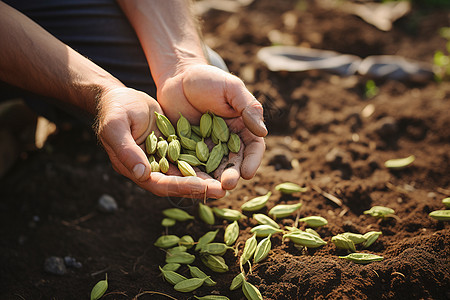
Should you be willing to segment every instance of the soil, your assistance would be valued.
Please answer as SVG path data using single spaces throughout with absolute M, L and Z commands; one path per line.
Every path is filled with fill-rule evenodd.
M 272 44 L 278 33 L 280 43 L 307 46 L 358 55 L 393 54 L 430 63 L 436 49 L 445 49 L 445 40 L 437 34 L 440 27 L 449 26 L 449 10 L 414 7 L 409 15 L 395 23 L 393 30 L 383 33 L 357 17 L 334 10 L 322 8 L 311 2 L 260 0 L 233 13 L 212 10 L 203 17 L 203 31 L 206 42 L 223 56 L 232 72 L 244 79 L 248 87 L 264 105 L 269 134 L 266 139 L 267 149 L 260 169 L 252 180 L 241 180 L 236 189 L 223 199 L 208 202 L 210 206 L 238 209 L 244 201 L 272 190 L 267 208 L 279 203 L 303 202 L 299 216 L 319 215 L 327 218 L 329 224 L 316 230 L 328 244 L 317 249 L 299 250 L 276 234 L 272 238 L 272 250 L 266 260 L 254 265 L 247 280 L 258 287 L 265 299 L 450 299 L 450 224 L 430 219 L 428 212 L 444 208 L 440 200 L 450 196 L 450 84 L 431 81 L 423 84 L 375 80 L 379 92 L 372 98 L 365 97 L 364 89 L 367 79 L 360 76 L 342 77 L 328 73 L 314 71 L 299 73 L 270 72 L 256 58 L 257 49 Z M 152 245 L 165 231 L 161 224 L 162 210 L 177 205 L 196 215 L 196 202 L 185 199 L 171 199 L 156 197 L 114 172 L 106 155 L 88 128 L 61 129 L 38 151 L 23 153 L 15 166 L 0 182 L 1 227 L 0 258 L 0 299 L 87 299 L 94 284 L 108 275 L 109 287 L 105 299 L 131 299 L 140 294 L 139 299 L 169 299 L 146 291 L 165 293 L 177 299 L 193 299 L 193 293 L 179 293 L 159 276 L 158 266 L 164 264 L 165 253 Z M 347 253 L 337 249 L 331 241 L 332 236 L 346 231 L 364 233 L 373 230 L 382 231 L 380 238 L 370 248 L 357 251 L 383 255 L 384 261 L 361 265 L 337 258 Z M 211 274 L 217 285 L 198 289 L 194 295 L 218 293 L 233 299 L 245 299 L 241 291 L 229 291 L 230 282 L 239 271 L 238 259 L 230 251 L 223 256 L 231 269 L 223 274 Z M 195 240 L 209 230 L 220 229 L 217 241 L 222 239 L 226 220 L 209 227 L 197 219 L 169 229 L 170 233 L 181 236 L 189 233 Z M 46 273 L 43 267 L 45 259 L 51 256 L 71 256 L 83 264 L 81 268 L 68 268 L 67 274 L 59 276 Z M 111 215 L 97 212 L 97 200 L 103 194 L 109 194 L 118 201 L 119 210 Z M 375 204 L 394 208 L 397 218 L 377 219 L 362 213 Z M 415 155 L 416 159 L 412 166 L 398 171 L 387 170 L 384 165 L 385 160 Z M 287 180 L 308 187 L 307 192 L 286 196 L 275 190 L 274 186 Z M 257 223 L 251 218 L 240 221 L 239 251 L 250 234 L 250 228 Z M 321 195 L 320 189 L 343 201 L 340 206 Z M 293 225 L 296 219 L 294 215 L 280 221 L 282 225 Z M 180 273 L 189 276 L 186 267 L 181 267 Z M 368 106 L 374 109 L 372 115 L 365 114 Z M 195 264 L 209 273 L 199 260 Z

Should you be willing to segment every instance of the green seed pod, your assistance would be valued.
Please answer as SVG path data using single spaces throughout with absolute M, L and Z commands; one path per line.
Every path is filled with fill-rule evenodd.
M 222 152 L 224 156 L 227 156 L 229 154 L 229 150 L 227 144 L 225 143 L 221 143 L 222 148 Z
M 382 256 L 380 256 L 368 253 L 352 253 L 346 256 L 339 256 L 339 258 L 341 258 L 349 260 L 356 263 L 363 264 L 367 264 L 372 262 L 384 260 Z
M 280 226 L 272 219 L 266 215 L 262 214 L 253 214 L 253 218 L 259 223 L 257 224 L 264 225 L 269 225 L 275 228 L 280 228 Z
M 352 240 L 355 245 L 358 244 L 362 243 L 366 241 L 366 239 L 363 234 L 358 234 L 349 232 L 345 232 L 341 234 L 351 240 Z
M 106 291 L 108 287 L 107 274 L 105 277 L 105 280 L 102 280 L 96 283 L 96 284 L 91 291 L 90 298 L 92 300 L 97 300 L 101 298 L 104 294 Z
M 200 252 L 203 254 L 218 255 L 223 256 L 226 252 L 229 249 L 233 249 L 233 248 L 223 243 L 209 243 L 205 245 L 204 245 L 201 250 Z
M 167 252 L 169 255 L 173 255 L 178 253 L 185 252 L 187 251 L 187 247 L 183 246 L 175 246 L 175 247 L 168 249 Z
M 272 215 L 275 219 L 277 218 L 281 218 L 288 217 L 302 206 L 302 203 L 298 203 L 296 204 L 283 204 L 277 205 L 274 207 L 269 211 L 269 215 Z
M 218 145 L 220 141 L 219 140 L 216 136 L 214 132 L 211 132 L 211 139 L 213 143 L 217 145 L 217 143 Z
M 167 138 L 167 142 L 169 143 L 174 140 L 178 140 L 178 137 L 175 135 L 171 135 Z
M 195 244 L 195 242 L 193 238 L 189 235 L 185 235 L 180 238 L 179 245 L 185 246 L 188 249 L 192 248 Z
M 228 271 L 229 267 L 227 266 L 223 257 L 215 255 L 203 255 L 202 257 L 201 255 L 201 260 L 205 266 L 206 266 L 214 272 L 219 273 L 223 273 Z
M 256 249 L 257 245 L 256 234 L 253 235 L 253 236 L 246 240 L 244 247 L 243 252 L 240 258 L 240 262 L 243 266 L 249 259 L 251 259 Z
M 234 153 L 238 153 L 240 149 L 241 145 L 241 141 L 238 135 L 234 133 L 231 133 L 229 139 L 227 143 L 228 150 Z
M 180 154 L 179 158 L 178 159 L 186 162 L 192 166 L 194 166 L 206 165 L 200 161 L 196 156 L 188 154 Z
M 201 137 L 200 126 L 196 125 L 191 125 L 191 137 L 192 139 L 192 134 L 194 134 L 198 136 L 199 137 Z
M 223 157 L 223 153 L 221 143 L 219 142 L 220 143 L 215 146 L 214 146 L 210 153 L 209 157 L 206 163 L 206 172 L 209 173 L 210 173 L 217 169 Z
M 262 196 L 256 197 L 242 204 L 241 209 L 243 211 L 256 211 L 261 209 L 266 206 L 266 204 L 272 193 L 269 191 L 268 193 Z
M 214 207 L 212 208 L 215 215 L 220 218 L 223 219 L 230 221 L 237 221 L 244 217 L 244 215 L 240 212 L 236 210 L 225 208 L 219 209 L 221 208 Z
M 206 223 L 210 225 L 212 225 L 215 223 L 215 219 L 214 214 L 211 208 L 208 206 L 199 202 L 198 213 L 200 219 Z
M 195 217 L 191 215 L 185 211 L 178 208 L 171 208 L 167 209 L 164 209 L 162 212 L 166 217 L 171 218 L 177 221 L 184 222 L 182 221 L 193 220 L 194 218 Z
M 176 140 L 173 140 L 169 143 L 168 148 L 168 157 L 171 162 L 174 163 L 178 160 L 179 157 L 181 152 L 181 148 L 180 141 Z
M 364 242 L 363 243 L 363 248 L 367 248 L 373 244 L 378 238 L 382 233 L 383 232 L 371 231 L 366 233 L 362 236 L 367 240 Z
M 392 209 L 387 207 L 379 206 L 373 206 L 368 210 L 364 211 L 364 214 L 368 214 L 374 217 L 379 218 L 384 218 L 390 215 L 396 214 L 394 213 L 396 212 Z
M 202 278 L 206 278 L 204 284 L 207 286 L 212 286 L 216 285 L 216 282 L 211 279 L 210 277 L 197 267 L 188 265 L 189 270 L 192 277 L 204 279 Z
M 225 230 L 224 237 L 225 244 L 229 246 L 235 243 L 239 235 L 239 225 L 237 221 L 233 221 L 233 223 L 229 224 L 226 228 Z
M 161 158 L 166 156 L 168 149 L 168 142 L 164 140 L 160 140 L 157 144 L 157 153 L 160 158 L 161 156 Z
M 298 185 L 294 183 L 288 182 L 283 183 L 279 184 L 274 188 L 284 194 L 292 194 L 298 192 L 306 192 L 308 189 L 305 187 L 301 187 Z
M 443 204 L 445 205 L 446 209 L 450 209 L 450 197 L 446 197 L 448 198 L 444 198 L 442 201 Z
M 180 138 L 181 146 L 186 149 L 195 151 L 196 150 L 196 146 L 197 142 L 189 138 L 182 136 L 180 136 Z
M 173 254 L 167 253 L 165 262 L 168 263 L 191 264 L 195 261 L 195 256 L 187 252 L 179 252 Z
M 242 285 L 245 280 L 245 276 L 242 272 L 238 274 L 238 275 L 234 277 L 230 286 L 230 290 L 232 291 L 237 289 L 242 286 Z
M 306 222 L 309 227 L 315 228 L 323 226 L 328 224 L 327 220 L 325 218 L 318 216 L 310 216 L 308 217 L 307 217 L 299 219 L 299 221 L 304 222 Z
M 176 220 L 169 218 L 165 218 L 161 221 L 161 225 L 165 227 L 170 227 L 175 225 L 176 224 Z
M 219 141 L 225 143 L 228 141 L 229 137 L 230 134 L 229 129 L 224 119 L 215 115 L 213 115 L 212 124 L 212 131 Z
M 167 137 L 170 135 L 175 135 L 175 130 L 173 126 L 166 116 L 163 115 L 156 112 L 155 111 L 156 119 L 156 123 L 158 128 L 165 137 Z
M 162 173 L 167 173 L 167 172 L 169 169 L 169 164 L 168 160 L 164 157 L 162 157 L 159 162 L 159 168 Z
M 170 264 L 166 264 L 161 268 L 165 271 L 174 271 L 174 272 L 178 270 L 181 265 L 182 264 L 174 263 L 168 263 Z
M 191 126 L 189 122 L 180 112 L 180 117 L 177 122 L 177 132 L 180 137 L 182 136 L 185 137 L 190 138 L 191 134 Z
M 160 270 L 163 276 L 166 281 L 173 285 L 175 285 L 180 282 L 186 280 L 187 278 L 180 274 L 175 272 L 176 271 L 164 270 L 164 268 L 159 267 Z
M 196 143 L 196 156 L 200 161 L 205 162 L 208 160 L 210 153 L 209 154 L 209 149 L 205 142 L 204 141 L 203 137 L 202 140 Z
M 437 210 L 429 213 L 429 215 L 430 217 L 439 221 L 450 221 L 450 210 Z
M 314 229 L 310 228 L 306 228 L 305 231 L 306 232 L 314 235 L 320 238 L 320 236 Z
M 189 176 L 197 176 L 194 169 L 191 167 L 193 166 L 189 165 L 190 164 L 184 161 L 178 160 L 178 168 L 182 174 L 182 175 L 186 177 Z
M 271 235 L 269 235 L 264 239 L 259 242 L 256 248 L 254 255 L 254 263 L 257 263 L 261 261 L 266 258 L 269 253 L 269 252 L 271 249 L 271 239 L 270 241 Z
M 146 148 L 146 152 L 149 154 L 154 154 L 156 151 L 157 143 L 158 141 L 156 136 L 154 133 L 154 131 L 152 131 L 152 133 L 148 136 L 147 137 L 145 143 Z
M 158 172 L 160 171 L 160 167 L 158 162 L 154 161 L 153 160 L 150 164 L 151 172 Z
M 354 252 L 356 252 L 355 246 L 353 242 L 353 241 L 346 237 L 341 234 L 339 234 L 337 235 L 332 237 L 331 241 L 335 244 L 336 248 L 347 250 Z
M 182 153 L 184 154 L 188 154 L 194 156 L 196 156 L 196 152 L 195 151 L 182 148 Z
M 174 235 L 164 235 L 160 237 L 159 237 L 154 244 L 156 247 L 163 248 L 170 248 L 178 244 L 180 238 Z
M 228 297 L 219 295 L 208 295 L 200 297 L 194 295 L 195 298 L 201 300 L 231 300 Z
M 326 244 L 328 244 L 326 242 L 319 237 L 313 234 L 301 231 L 294 231 L 283 235 L 283 238 L 288 238 L 293 242 L 298 245 L 309 248 L 317 248 Z
M 395 169 L 401 169 L 406 167 L 413 163 L 415 159 L 415 156 L 413 155 L 407 157 L 398 159 L 393 159 L 387 160 L 384 164 L 386 168 Z
M 267 237 L 267 236 L 281 232 L 283 231 L 280 229 L 275 228 L 269 225 L 257 225 L 250 230 L 250 232 L 256 234 L 257 237 Z
M 255 286 L 250 283 L 246 281 L 244 281 L 242 286 L 242 290 L 247 300 L 263 300 L 262 296 L 260 292 Z
M 199 125 L 200 135 L 201 137 L 205 138 L 210 136 L 212 131 L 212 119 L 210 114 L 206 113 L 204 114 L 203 114 L 200 120 L 200 127 Z
M 154 161 L 156 161 L 155 157 L 152 155 L 151 154 L 148 158 L 148 160 L 150 164 Z
M 178 283 L 174 286 L 174 289 L 179 292 L 191 292 L 202 286 L 206 279 L 207 278 L 191 278 L 182 281 Z
M 203 246 L 207 244 L 212 242 L 215 238 L 219 230 L 218 229 L 214 231 L 210 231 L 206 233 L 201 237 L 199 239 L 197 244 L 195 248 L 195 251 L 197 251 L 201 250 Z

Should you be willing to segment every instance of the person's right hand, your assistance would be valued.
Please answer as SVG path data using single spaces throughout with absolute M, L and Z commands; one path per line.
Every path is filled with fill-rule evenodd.
M 220 182 L 205 175 L 198 177 L 182 177 L 177 168 L 172 164 L 167 174 L 156 172 L 151 173 L 151 168 L 144 150 L 145 139 L 153 130 L 158 133 L 155 120 L 155 112 L 163 113 L 157 101 L 145 93 L 129 88 L 122 87 L 110 90 L 100 97 L 98 105 L 98 113 L 96 127 L 96 132 L 108 155 L 115 170 L 133 181 L 141 187 L 159 196 L 167 196 L 197 198 L 203 198 L 206 191 L 206 197 L 213 198 L 219 198 L 225 196 L 225 191 L 222 187 Z

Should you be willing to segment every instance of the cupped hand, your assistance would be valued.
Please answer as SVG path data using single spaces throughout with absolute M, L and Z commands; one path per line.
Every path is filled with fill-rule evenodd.
M 183 68 L 183 70 L 163 81 L 158 87 L 158 101 L 168 118 L 174 123 L 178 120 L 180 111 L 192 124 L 198 124 L 202 114 L 208 111 L 224 118 L 232 131 L 240 136 L 243 146 L 237 154 L 231 152 L 228 158 L 214 173 L 214 177 L 220 179 L 223 189 L 229 190 L 236 187 L 239 178 L 249 179 L 254 176 L 261 162 L 265 147 L 263 137 L 268 134 L 263 119 L 263 109 L 261 105 L 247 89 L 244 84 L 239 78 L 216 67 L 208 65 L 191 65 Z
M 133 181 L 141 187 L 159 196 L 167 196 L 197 198 L 203 198 L 206 191 L 206 196 L 212 198 L 219 198 L 225 196 L 225 191 L 222 187 L 220 182 L 207 176 L 197 177 L 180 177 L 177 169 L 173 165 L 167 174 L 152 172 L 144 148 L 145 139 L 153 130 L 157 132 L 154 112 L 162 113 L 162 109 L 156 100 L 144 93 L 130 88 L 120 87 L 108 91 L 99 99 L 96 132 L 108 155 L 115 170 Z

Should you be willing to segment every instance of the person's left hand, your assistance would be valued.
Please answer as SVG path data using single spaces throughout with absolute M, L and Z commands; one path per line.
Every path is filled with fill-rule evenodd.
M 202 114 L 208 111 L 224 118 L 232 132 L 237 133 L 241 139 L 241 150 L 237 153 L 230 153 L 228 159 L 214 172 L 214 176 L 221 181 L 223 189 L 229 190 L 236 187 L 239 178 L 249 179 L 254 176 L 261 162 L 265 148 L 264 137 L 268 133 L 263 121 L 263 109 L 261 105 L 247 89 L 244 84 L 239 78 L 216 67 L 208 65 L 192 65 L 183 68 L 180 72 L 169 78 L 159 85 L 157 99 L 167 117 L 176 125 L 180 112 L 193 124 L 198 124 Z

